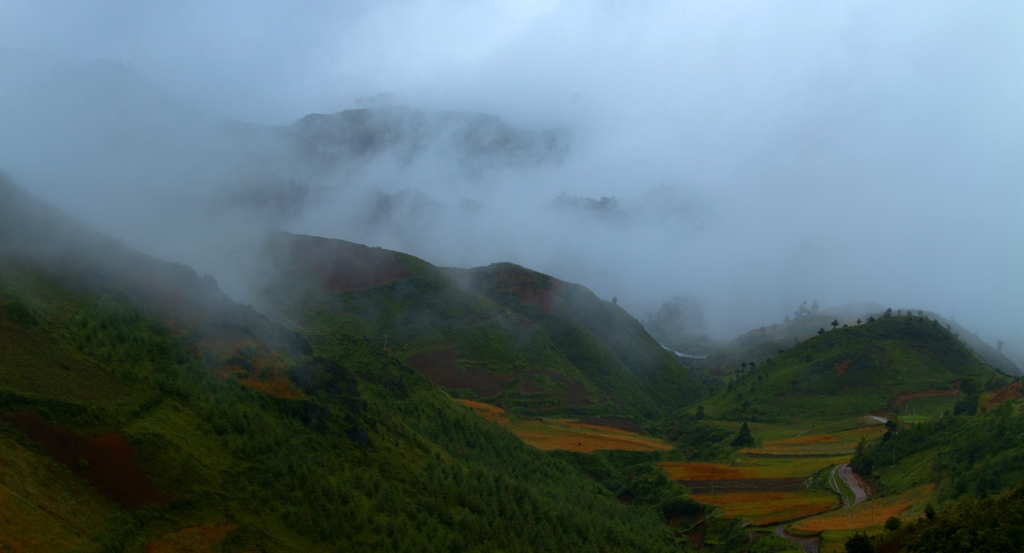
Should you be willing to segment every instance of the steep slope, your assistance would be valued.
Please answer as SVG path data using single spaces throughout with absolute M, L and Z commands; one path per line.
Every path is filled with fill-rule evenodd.
M 0 187 L 0 433 L 0 546 L 13 551 L 108 550 L 112 551 L 173 550 L 184 546 L 230 551 L 439 550 L 665 550 L 667 533 L 661 513 L 651 508 L 623 506 L 602 488 L 493 424 L 487 423 L 371 342 L 329 326 L 310 326 L 297 333 L 227 299 L 212 282 L 187 268 L 149 258 L 90 231 L 31 198 L 2 177 Z
M 739 375 L 707 402 L 707 413 L 735 419 L 764 420 L 781 419 L 835 419 L 885 411 L 915 394 L 956 397 L 959 381 L 969 378 L 987 381 L 996 375 L 995 371 L 935 320 L 906 316 L 894 316 L 859 325 L 829 331 L 801 343 Z
M 695 401 L 702 389 L 679 362 L 655 343 L 635 320 L 615 305 L 600 300 L 585 288 L 506 263 L 472 270 L 440 269 L 410 256 L 336 240 L 281 234 L 269 243 L 267 271 L 261 272 L 262 308 L 301 328 L 319 325 L 335 326 L 368 338 L 456 395 L 496 402 L 508 410 L 538 414 L 612 415 L 650 418 Z

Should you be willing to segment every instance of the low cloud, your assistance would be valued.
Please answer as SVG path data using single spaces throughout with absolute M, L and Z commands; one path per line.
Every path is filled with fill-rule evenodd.
M 509 260 L 583 284 L 644 318 L 671 297 L 699 298 L 709 331 L 724 335 L 780 320 L 807 299 L 826 307 L 856 300 L 937 311 L 1024 358 L 1024 261 L 1017 245 L 1024 233 L 1024 109 L 1024 41 L 1021 4 L 840 2 L 827 4 L 742 2 L 723 5 L 695 2 L 591 3 L 327 2 L 296 6 L 273 3 L 191 2 L 137 5 L 117 2 L 63 3 L 7 1 L 1 23 L 0 167 L 39 195 L 136 247 L 211 271 L 245 267 L 247 261 L 220 253 L 265 231 L 281 229 L 344 238 L 406 251 L 438 264 L 464 266 Z M 367 116 L 361 127 L 336 123 Z M 332 128 L 355 134 L 323 138 Z

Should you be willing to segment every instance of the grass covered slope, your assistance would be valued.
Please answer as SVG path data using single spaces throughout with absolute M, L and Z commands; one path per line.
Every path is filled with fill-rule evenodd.
M 613 415 L 649 419 L 700 398 L 701 386 L 682 365 L 651 338 L 636 320 L 612 303 L 602 301 L 584 288 L 509 263 L 468 270 L 440 269 L 414 257 L 342 241 L 295 235 L 278 235 L 268 243 L 269 271 L 259 284 L 266 310 L 299 327 L 332 326 L 367 338 L 436 383 L 462 398 L 489 401 L 509 411 L 532 414 Z
M 392 350 L 345 331 L 343 325 L 304 325 L 300 331 L 272 322 L 220 294 L 215 285 L 186 268 L 144 257 L 65 219 L 4 180 L 0 184 L 0 457 L 0 545 L 11 551 L 119 551 L 162 550 L 183 544 L 223 551 L 324 551 L 665 550 L 668 533 L 658 509 L 623 506 L 602 487 L 473 413 L 396 359 Z
M 920 317 L 903 316 L 882 318 L 865 324 L 832 330 L 805 341 L 750 369 L 743 371 L 705 403 L 708 415 L 741 420 L 758 420 L 837 419 L 885 411 L 910 396 L 955 396 L 958 382 L 966 378 L 990 379 L 995 372 L 938 322 Z

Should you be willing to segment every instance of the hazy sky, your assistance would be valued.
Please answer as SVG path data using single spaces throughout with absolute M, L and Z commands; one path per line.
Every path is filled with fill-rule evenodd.
M 1024 351 L 1024 23 L 1024 2 L 749 1 L 437 2 L 81 1 L 3 0 L 0 4 L 0 47 L 27 49 L 76 64 L 102 58 L 121 61 L 186 103 L 249 122 L 285 125 L 310 112 L 329 113 L 358 106 L 356 99 L 384 92 L 417 109 L 483 110 L 525 129 L 568 128 L 575 134 L 571 154 L 560 167 L 521 174 L 494 174 L 484 193 L 424 184 L 417 187 L 442 200 L 462 197 L 511 207 L 468 228 L 457 222 L 434 232 L 438 240 L 413 252 L 439 264 L 478 264 L 508 259 L 584 284 L 641 315 L 675 294 L 704 297 L 713 326 L 724 331 L 769 323 L 796 309 L 802 299 L 817 299 L 823 307 L 856 300 L 935 310 L 979 331 L 984 339 Z M 537 208 L 561 192 L 592 197 L 616 196 L 635 216 L 626 225 L 558 221 Z M 331 231 L 315 216 L 303 228 Z M 404 245 L 381 237 L 385 248 Z

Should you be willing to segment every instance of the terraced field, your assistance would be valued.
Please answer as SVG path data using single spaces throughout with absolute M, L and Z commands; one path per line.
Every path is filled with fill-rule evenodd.
M 760 445 L 739 450 L 731 463 L 665 462 L 658 464 L 671 479 L 691 489 L 696 500 L 721 506 L 726 516 L 741 516 L 755 525 L 768 525 L 832 511 L 842 506 L 842 499 L 834 492 L 809 487 L 808 482 L 816 475 L 849 461 L 860 438 L 878 435 L 883 427 L 881 421 L 868 417 L 858 417 L 815 428 L 799 428 L 793 425 L 756 424 L 752 429 L 755 437 L 763 440 Z M 735 423 L 716 423 L 730 430 Z
M 598 450 L 652 451 L 659 450 L 666 451 L 672 449 L 671 445 L 658 439 L 615 427 L 584 423 L 568 419 L 542 419 L 511 416 L 499 407 L 485 403 L 469 400 L 459 400 L 485 418 L 502 425 L 528 444 L 543 450 L 553 450 L 557 449 L 587 453 Z

